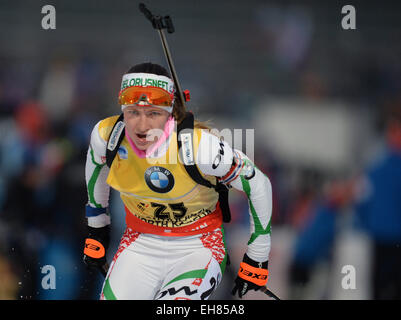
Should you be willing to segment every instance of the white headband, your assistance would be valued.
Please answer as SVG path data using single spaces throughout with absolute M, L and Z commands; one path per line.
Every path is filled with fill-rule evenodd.
M 121 90 L 122 90 L 128 87 L 135 86 L 140 86 L 147 87 L 149 86 L 162 88 L 171 94 L 174 94 L 174 84 L 172 80 L 166 76 L 147 73 L 131 73 L 127 74 L 124 74 L 122 80 L 121 86 Z

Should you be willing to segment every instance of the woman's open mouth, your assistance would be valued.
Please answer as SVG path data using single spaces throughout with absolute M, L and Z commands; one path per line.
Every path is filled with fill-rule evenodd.
M 145 146 L 146 145 L 151 144 L 157 141 L 158 137 L 157 134 L 156 136 L 152 130 L 150 130 L 144 134 L 140 133 L 135 133 L 134 139 L 137 144 L 141 146 Z
M 137 142 L 142 145 L 146 144 L 150 141 L 147 140 L 147 134 L 142 134 L 136 133 Z

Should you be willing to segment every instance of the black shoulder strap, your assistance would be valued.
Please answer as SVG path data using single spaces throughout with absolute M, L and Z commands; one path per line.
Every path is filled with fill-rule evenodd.
M 231 222 L 231 216 L 228 199 L 228 193 L 229 189 L 223 184 L 218 182 L 214 185 L 208 180 L 204 178 L 199 171 L 195 163 L 193 147 L 193 140 L 194 118 L 193 114 L 191 112 L 187 112 L 185 117 L 183 121 L 177 126 L 177 141 L 181 159 L 187 172 L 194 181 L 202 185 L 210 188 L 214 188 L 219 195 L 219 199 L 220 207 L 222 211 L 223 215 L 223 222 Z
M 219 195 L 219 199 L 220 209 L 222 210 L 223 218 L 223 222 L 227 223 L 231 221 L 231 214 L 230 210 L 228 197 L 229 195 L 229 190 L 227 186 L 221 183 L 217 183 L 217 184 L 216 188 L 215 188 Z
M 194 116 L 191 112 L 187 112 L 185 117 L 183 121 L 177 126 L 177 133 L 178 151 L 179 149 L 181 159 L 187 172 L 195 182 L 210 188 L 215 188 L 216 186 L 212 184 L 209 180 L 205 179 L 201 174 L 195 163 L 194 155 L 195 155 L 193 147 Z
M 108 140 L 106 151 L 106 163 L 108 167 L 111 167 L 113 161 L 117 153 L 123 139 L 125 135 L 124 132 L 125 125 L 124 121 L 123 112 L 119 117 L 114 125 Z

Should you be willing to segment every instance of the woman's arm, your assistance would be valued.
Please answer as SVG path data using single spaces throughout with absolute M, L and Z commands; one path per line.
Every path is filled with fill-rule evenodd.
M 106 152 L 106 141 L 101 136 L 99 132 L 99 123 L 94 128 L 91 135 L 90 144 L 87 155 L 85 170 L 85 175 L 88 194 L 88 202 L 86 206 L 86 216 L 88 220 L 88 226 L 96 228 L 103 227 L 110 224 L 110 218 L 108 210 L 109 202 L 110 188 L 106 181 L 109 171 L 109 169 L 106 164 L 105 158 Z
M 204 131 L 200 140 L 197 157 L 197 164 L 200 171 L 207 175 L 213 175 L 218 177 L 221 182 L 245 193 L 248 198 L 250 221 L 250 237 L 246 254 L 252 259 L 258 262 L 264 262 L 268 260 L 271 246 L 271 225 L 272 203 L 272 187 L 269 178 L 255 166 L 253 162 L 243 153 L 239 150 L 233 149 L 225 142 L 220 140 L 218 137 Z

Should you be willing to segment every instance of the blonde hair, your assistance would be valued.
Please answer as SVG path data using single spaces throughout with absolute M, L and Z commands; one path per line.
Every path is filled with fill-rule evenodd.
M 173 109 L 172 114 L 174 118 L 177 122 L 177 124 L 179 124 L 184 120 L 187 111 L 185 105 L 183 105 L 176 95 Z M 210 121 L 200 121 L 195 119 L 194 122 L 194 128 L 198 128 L 208 130 L 210 131 L 211 129 Z

